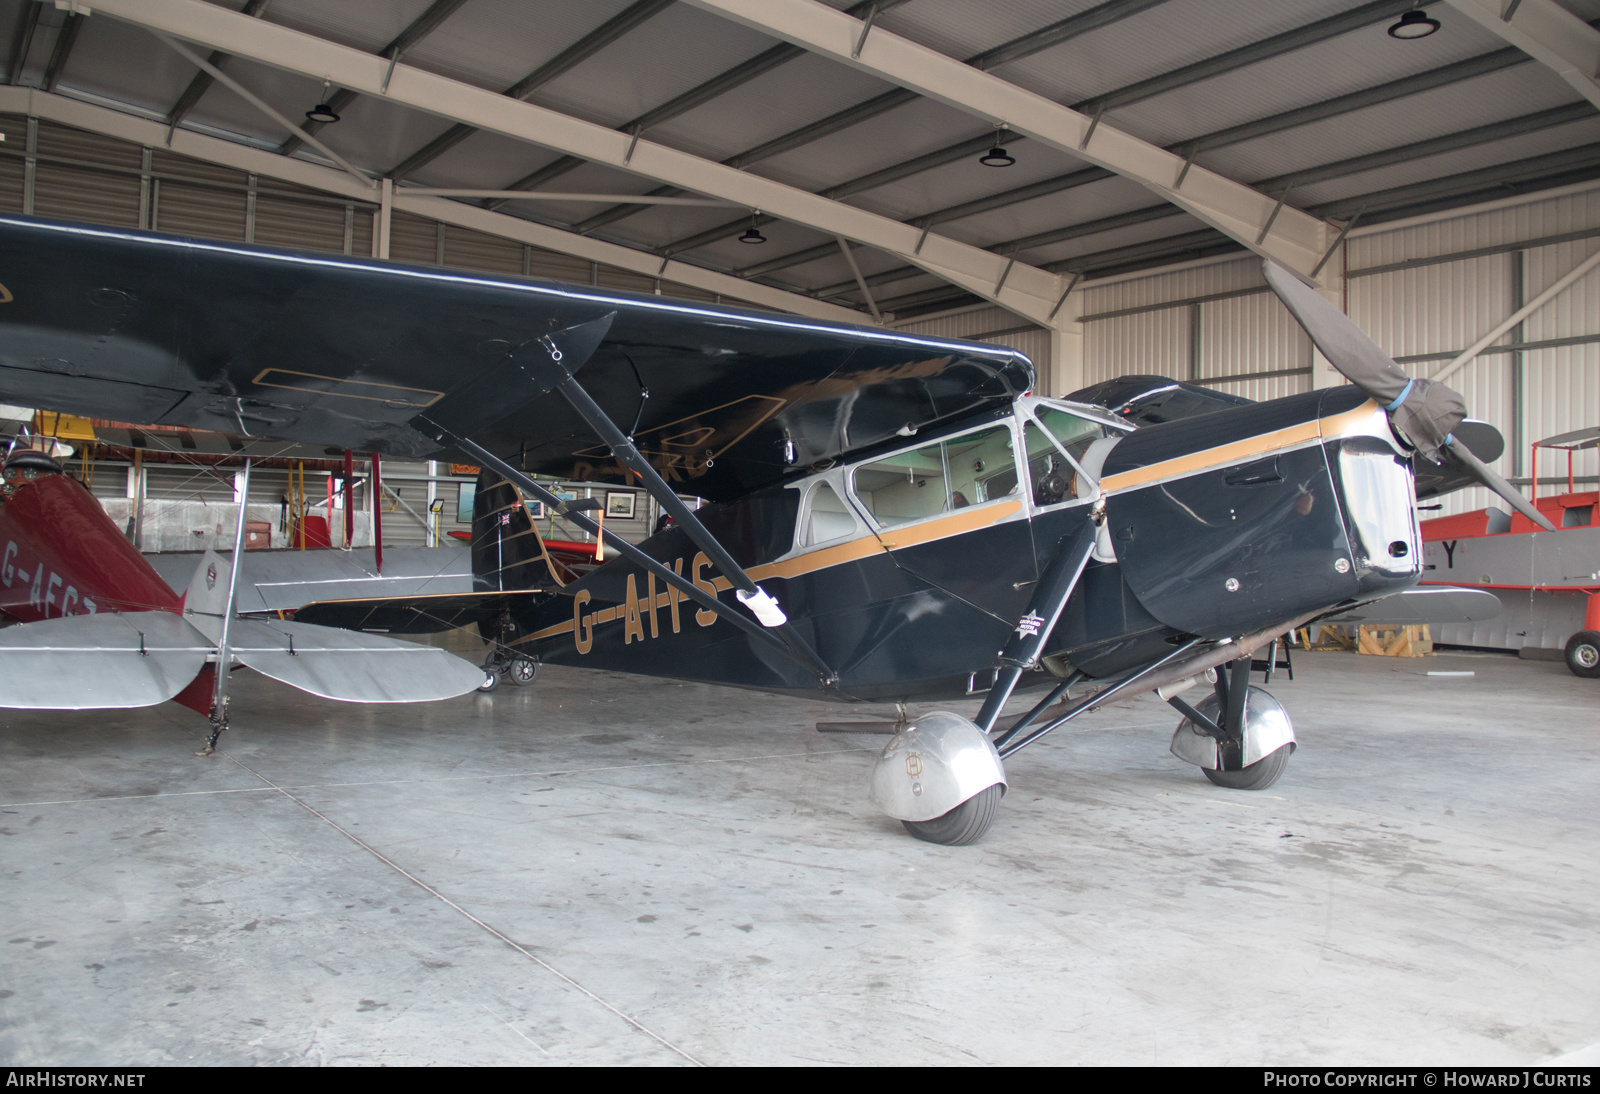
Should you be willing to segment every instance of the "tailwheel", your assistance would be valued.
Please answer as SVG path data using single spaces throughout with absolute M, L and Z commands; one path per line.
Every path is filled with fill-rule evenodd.
M 1285 770 L 1293 745 L 1286 744 L 1263 758 L 1239 770 L 1231 771 L 1208 768 L 1203 769 L 1206 776 L 1213 784 L 1227 788 L 1245 790 L 1262 790 L 1274 784 Z
M 943 815 L 927 821 L 901 821 L 908 832 L 920 839 L 934 843 L 951 846 L 969 845 L 981 839 L 993 824 L 1004 789 L 1003 784 L 995 784 L 981 791 Z

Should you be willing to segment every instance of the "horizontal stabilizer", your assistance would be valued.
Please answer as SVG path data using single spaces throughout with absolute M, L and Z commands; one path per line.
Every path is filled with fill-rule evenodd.
M 320 697 L 351 702 L 376 703 L 432 701 L 466 694 L 484 683 L 484 670 L 443 650 L 381 636 L 294 622 L 235 619 L 230 626 L 229 643 L 232 658 L 257 672 Z M 199 615 L 190 617 L 195 627 L 214 640 L 220 638 L 221 618 Z
M 377 568 L 374 548 L 293 550 L 247 550 L 242 560 L 235 610 L 244 616 L 271 611 L 293 611 L 313 601 L 470 593 L 473 587 L 470 553 L 466 546 L 435 548 L 390 546 L 385 549 L 382 573 Z M 204 552 L 154 552 L 145 558 L 178 593 L 191 583 Z M 216 583 L 221 595 L 207 611 L 218 613 L 225 600 L 231 555 L 211 553 L 218 568 Z M 194 608 L 198 605 L 191 601 L 185 607 Z M 201 577 L 208 571 L 201 565 Z
M 1503 610 L 1499 599 L 1493 594 L 1483 590 L 1448 586 L 1419 586 L 1362 606 L 1322 618 L 1316 622 L 1339 624 L 1345 623 L 1407 625 L 1438 623 L 1474 622 L 1496 618 Z
M 134 708 L 155 705 L 174 697 L 194 679 L 214 651 L 211 643 L 179 616 L 165 612 L 80 615 L 13 626 L 0 630 L 0 708 L 73 710 Z

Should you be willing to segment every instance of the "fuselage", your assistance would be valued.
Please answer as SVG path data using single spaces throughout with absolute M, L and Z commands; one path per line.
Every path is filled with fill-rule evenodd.
M 1058 676 L 1075 669 L 1102 678 L 1148 662 L 1187 637 L 1223 640 L 1352 601 L 1373 599 L 1415 584 L 1421 562 L 1410 473 L 1381 409 L 1353 388 L 1337 388 L 1136 429 L 1100 408 L 1035 396 L 807 471 L 730 504 L 700 510 L 705 524 L 783 609 L 839 679 L 821 694 L 846 701 L 954 697 L 988 688 L 999 651 L 1028 609 L 1035 584 L 1061 545 L 1090 523 L 1096 524 L 1094 555 L 1045 648 L 1044 667 Z M 790 692 L 818 693 L 818 679 L 628 562 L 618 559 L 518 616 L 518 648 L 549 662 Z M 640 546 L 704 590 L 732 602 L 731 585 L 679 529 L 667 529 Z M 494 516 L 495 557 L 510 575 L 537 558 L 537 537 Z
M 37 454 L 24 452 L 13 456 L 4 468 L 0 496 L 0 611 L 23 622 L 110 611 L 179 611 L 179 598 L 109 519 L 99 502 L 77 481 L 65 475 L 51 460 Z

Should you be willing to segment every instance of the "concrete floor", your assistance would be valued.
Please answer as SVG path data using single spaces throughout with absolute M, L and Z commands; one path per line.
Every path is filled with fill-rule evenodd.
M 182 709 L 50 715 L 0 711 L 0 954 L 0 1059 L 9 1064 L 784 1064 L 788 1063 L 1531 1064 L 1600 1043 L 1600 844 L 1593 807 L 1600 789 L 1600 687 L 1552 664 L 1465 653 L 1401 661 L 1302 654 L 1297 681 L 1272 684 L 1295 718 L 1302 746 L 1279 785 L 1257 794 L 1220 790 L 1165 752 L 1175 715 L 1150 697 L 1104 711 L 1016 757 L 1000 820 L 979 846 L 949 849 L 914 841 L 866 801 L 866 778 L 881 737 L 819 735 L 815 721 L 882 713 L 653 680 L 546 668 L 535 687 L 400 709 L 322 703 L 242 672 L 224 756 L 198 760 L 201 720 Z

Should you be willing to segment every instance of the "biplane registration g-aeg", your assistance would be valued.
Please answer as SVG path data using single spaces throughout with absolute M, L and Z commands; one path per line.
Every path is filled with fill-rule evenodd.
M 1465 416 L 1459 395 L 1406 375 L 1339 312 L 1283 270 L 1267 268 L 1273 286 L 1352 385 L 1256 404 L 1161 381 L 1091 390 L 1067 401 L 1033 396 L 1030 362 L 1007 349 L 563 285 L 253 248 L 0 217 L 0 400 L 83 414 L 262 435 L 415 458 L 450 455 L 482 466 L 474 523 L 474 572 L 481 589 L 522 590 L 480 625 L 517 657 L 860 702 L 985 696 L 976 720 L 935 712 L 906 725 L 887 746 L 872 776 L 873 799 L 922 839 L 969 843 L 987 830 L 1007 782 L 1003 760 L 1095 706 L 1153 689 L 1183 714 L 1171 748 L 1224 787 L 1261 788 L 1278 778 L 1296 742 L 1284 709 L 1249 680 L 1250 654 L 1291 627 L 1411 589 L 1421 570 L 1413 466 L 1424 459 L 1439 490 L 1482 480 L 1520 501 L 1451 431 Z M 536 480 L 535 474 L 645 485 L 675 523 L 639 546 L 612 539 L 618 557 L 563 585 L 526 512 L 531 498 L 593 534 L 599 526 Z M 359 624 L 392 604 L 315 604 L 299 617 Z M 1019 688 L 1049 686 L 1030 713 L 1002 727 L 999 712 Z M 439 598 L 406 610 L 461 619 L 462 604 Z M 1493 598 L 1469 593 L 1456 618 L 1494 612 Z M 1193 706 L 1184 689 L 1213 681 Z M 712 503 L 691 512 L 680 493 Z

